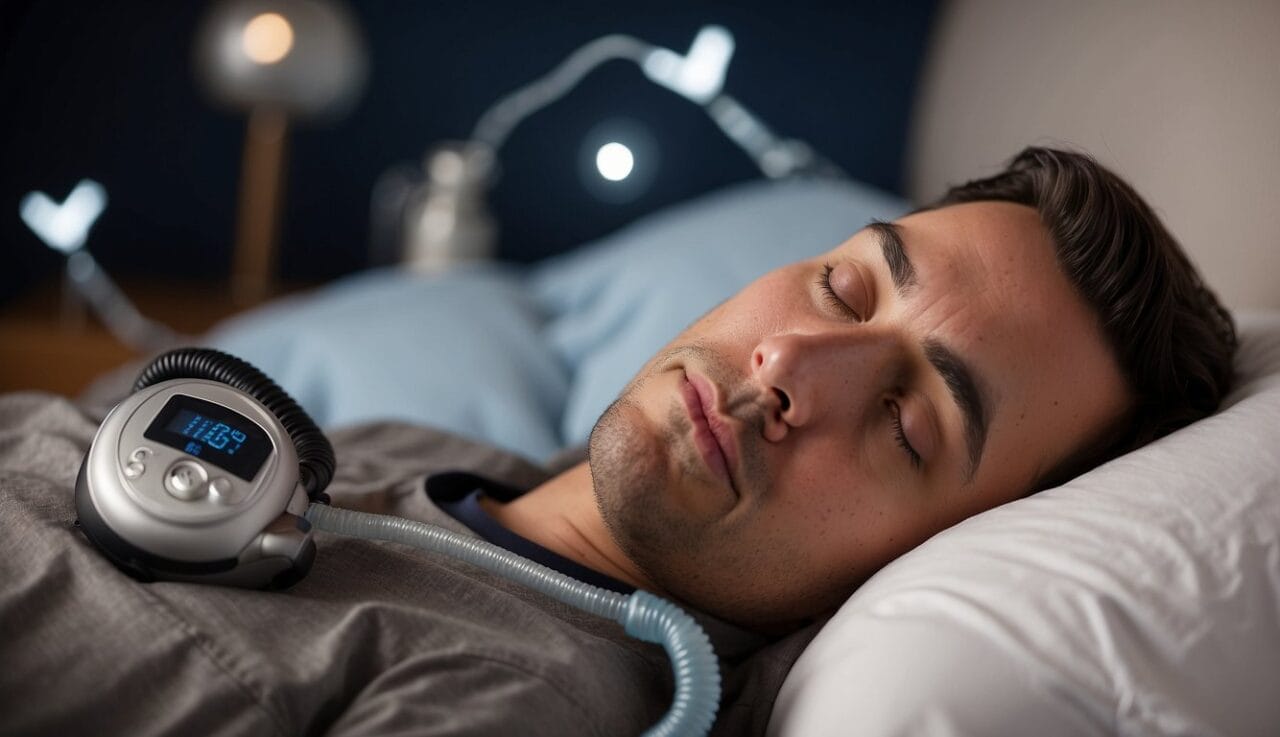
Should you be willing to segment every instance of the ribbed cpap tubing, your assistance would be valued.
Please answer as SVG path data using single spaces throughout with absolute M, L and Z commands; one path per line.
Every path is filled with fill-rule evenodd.
M 662 645 L 670 657 L 675 678 L 675 693 L 672 704 L 662 719 L 643 733 L 645 737 L 701 737 L 709 731 L 718 709 L 720 694 L 720 676 L 714 651 L 705 632 L 688 614 L 672 603 L 642 590 L 628 596 L 587 584 L 484 541 L 459 535 L 443 528 L 403 518 L 338 509 L 322 504 L 311 504 L 305 516 L 318 529 L 350 536 L 401 543 L 453 557 L 517 582 L 579 609 L 619 622 L 631 637 Z

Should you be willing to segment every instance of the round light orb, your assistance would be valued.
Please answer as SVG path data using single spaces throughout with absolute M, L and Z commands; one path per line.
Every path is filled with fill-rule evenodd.
M 600 147 L 596 155 L 596 165 L 601 176 L 610 181 L 621 181 L 630 175 L 634 167 L 634 157 L 631 150 L 623 144 L 616 142 L 610 142 Z
M 367 57 L 363 37 L 353 14 L 342 0 L 219 0 L 211 2 L 199 26 L 194 50 L 198 79 L 215 100 L 234 108 L 253 109 L 264 106 L 283 111 L 292 118 L 306 117 L 339 118 L 354 105 L 367 74 Z
M 275 12 L 257 14 L 245 25 L 240 42 L 244 52 L 253 62 L 264 65 L 277 63 L 287 56 L 293 46 L 294 36 L 293 27 L 285 17 Z

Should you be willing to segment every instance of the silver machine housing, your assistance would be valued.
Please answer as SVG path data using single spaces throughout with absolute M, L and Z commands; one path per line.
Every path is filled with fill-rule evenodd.
M 310 525 L 304 516 L 310 499 L 299 481 L 298 455 L 288 431 L 272 412 L 247 394 L 225 384 L 203 379 L 172 379 L 138 391 L 112 410 L 99 428 L 77 478 L 76 502 L 80 528 L 120 567 L 141 580 L 177 580 L 257 588 L 281 588 L 306 574 L 316 553 Z M 204 443 L 191 439 L 184 447 L 175 447 L 189 437 L 172 428 L 190 418 L 189 427 L 204 421 Z M 238 444 L 225 454 L 229 436 Z

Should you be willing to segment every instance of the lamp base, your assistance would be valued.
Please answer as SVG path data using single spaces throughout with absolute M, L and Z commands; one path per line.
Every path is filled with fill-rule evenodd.
M 232 268 L 232 299 L 241 305 L 259 302 L 270 293 L 277 257 L 286 164 L 288 117 L 282 110 L 266 107 L 258 107 L 251 110 L 247 123 L 240 186 L 237 226 Z

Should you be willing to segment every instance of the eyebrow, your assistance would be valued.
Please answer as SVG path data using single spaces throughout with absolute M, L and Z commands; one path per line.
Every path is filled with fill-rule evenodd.
M 877 235 L 884 259 L 888 265 L 893 283 L 900 296 L 904 296 L 917 282 L 916 271 L 905 250 L 900 227 L 894 223 L 873 219 L 866 227 Z
M 926 358 L 943 379 L 951 396 L 964 418 L 966 443 L 969 459 L 963 483 L 971 482 L 981 460 L 988 432 L 989 402 L 980 390 L 973 371 L 967 363 L 948 347 L 935 339 L 926 339 L 923 344 Z M 892 280 L 899 295 L 904 297 L 917 283 L 917 272 L 906 252 L 900 228 L 897 224 L 873 219 L 867 226 L 879 239 L 882 254 L 888 266 Z
M 964 484 L 972 481 L 982 456 L 988 432 L 988 418 L 987 403 L 975 380 L 973 371 L 962 359 L 946 346 L 933 339 L 927 339 L 924 344 L 926 357 L 942 377 L 953 399 L 964 417 L 966 443 L 969 455 L 969 464 L 965 473 Z

